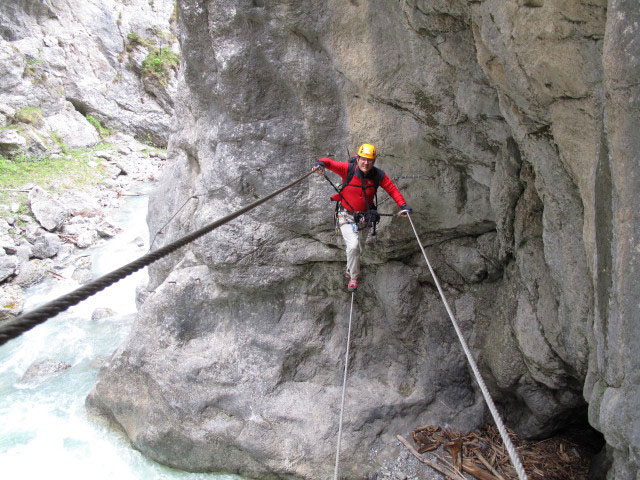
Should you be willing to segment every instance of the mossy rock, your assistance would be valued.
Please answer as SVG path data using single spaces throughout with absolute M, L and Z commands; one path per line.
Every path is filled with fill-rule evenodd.
M 25 107 L 16 111 L 14 117 L 17 122 L 22 123 L 33 125 L 34 127 L 38 127 L 42 125 L 43 119 L 42 111 L 37 107 Z

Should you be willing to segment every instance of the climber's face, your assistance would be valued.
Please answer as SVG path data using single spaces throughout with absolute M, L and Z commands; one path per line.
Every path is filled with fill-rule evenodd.
M 374 167 L 375 159 L 371 159 L 364 157 L 358 156 L 357 160 L 359 169 L 365 174 L 367 173 Z

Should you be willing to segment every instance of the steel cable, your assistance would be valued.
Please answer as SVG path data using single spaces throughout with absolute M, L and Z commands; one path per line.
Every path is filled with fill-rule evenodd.
M 286 186 L 184 237 L 151 253 L 147 254 L 132 262 L 44 305 L 0 325 L 0 345 L 1 345 L 73 306 L 140 269 L 145 267 L 232 220 L 253 209 L 299 183 L 313 173 L 309 172 Z
M 349 319 L 347 340 L 345 358 L 344 374 L 343 381 L 341 405 L 339 419 L 339 426 L 337 443 L 335 468 L 334 473 L 334 480 L 338 480 L 339 468 L 340 448 L 341 442 L 342 428 L 345 397 L 347 378 L 348 365 L 351 329 L 352 323 L 353 305 L 355 292 L 352 292 Z
M 459 326 L 447 301 L 439 281 L 429 261 L 409 212 L 407 214 L 417 240 L 430 272 L 436 284 L 438 290 L 469 363 L 498 429 L 513 465 L 518 475 L 519 480 L 527 480 L 527 476 L 519 457 L 513 445 L 486 385 L 481 375 L 477 365 L 463 336 Z

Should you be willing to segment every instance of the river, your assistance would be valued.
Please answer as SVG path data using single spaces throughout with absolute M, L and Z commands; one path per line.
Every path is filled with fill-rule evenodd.
M 100 365 L 127 337 L 136 313 L 135 287 L 147 282 L 147 273 L 145 268 L 30 331 L 0 347 L 0 466 L 3 478 L 40 479 L 60 477 L 70 480 L 80 479 L 157 480 L 181 479 L 188 480 L 242 480 L 237 476 L 182 472 L 165 467 L 146 458 L 131 446 L 126 436 L 87 414 L 84 404 L 87 395 L 95 383 Z M 123 231 L 105 243 L 83 253 L 92 256 L 94 278 L 109 272 L 147 253 L 149 238 L 146 222 L 147 196 L 131 196 L 113 218 Z M 62 279 L 49 279 L 27 290 L 26 312 L 78 287 L 77 283 L 71 279 L 71 271 L 61 271 Z M 65 362 L 71 366 L 57 373 L 23 380 L 24 374 L 31 365 L 43 361 Z M 106 306 L 116 314 L 99 320 L 90 319 L 94 310 Z

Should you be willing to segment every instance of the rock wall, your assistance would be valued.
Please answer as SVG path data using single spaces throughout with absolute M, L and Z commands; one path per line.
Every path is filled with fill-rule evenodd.
M 373 142 L 381 153 L 376 164 L 394 177 L 415 212 L 413 218 L 447 294 L 493 392 L 511 426 L 528 437 L 545 436 L 572 419 L 589 402 L 589 422 L 605 434 L 613 464 L 608 478 L 636 478 L 638 465 L 636 349 L 638 226 L 632 195 L 637 192 L 638 12 L 632 1 L 567 0 L 403 1 L 398 2 L 183 0 L 179 2 L 180 41 L 184 53 L 176 112 L 181 127 L 169 142 L 174 162 L 152 199 L 148 223 L 165 244 L 302 175 L 321 154 L 342 158 L 360 142 Z M 315 177 L 263 207 L 218 230 L 151 268 L 150 291 L 128 343 L 122 346 L 102 371 L 88 403 L 115 419 L 141 451 L 164 463 L 188 470 L 228 471 L 261 478 L 319 478 L 332 471 L 349 298 L 343 287 L 344 248 L 333 232 L 329 185 Z M 364 279 L 355 297 L 355 322 L 343 446 L 344 477 L 360 478 L 397 453 L 393 436 L 429 422 L 470 429 L 484 421 L 484 407 L 406 219 L 384 219 L 376 241 L 366 245 Z M 381 210 L 394 211 L 391 200 Z
M 55 149 L 57 144 L 63 143 L 70 148 L 84 148 L 100 141 L 99 132 L 84 118 L 91 115 L 106 128 L 117 130 L 160 145 L 167 145 L 173 111 L 172 97 L 177 86 L 175 70 L 170 68 L 156 76 L 143 62 L 152 54 L 164 48 L 179 55 L 177 40 L 173 31 L 175 24 L 175 3 L 171 0 L 131 1 L 111 0 L 3 0 L 0 4 L 0 154 L 39 153 Z M 25 111 L 33 114 L 25 118 Z

